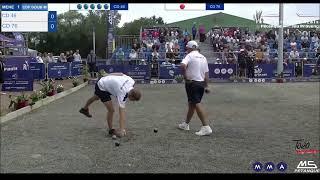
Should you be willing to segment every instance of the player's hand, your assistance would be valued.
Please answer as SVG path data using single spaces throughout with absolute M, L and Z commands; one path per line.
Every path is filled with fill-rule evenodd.
M 209 87 L 205 88 L 205 93 L 207 93 L 207 94 L 211 92 L 209 88 L 207 88 Z

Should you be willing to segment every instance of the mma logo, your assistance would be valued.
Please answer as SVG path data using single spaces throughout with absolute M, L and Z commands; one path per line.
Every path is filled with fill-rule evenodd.
M 229 74 L 232 74 L 233 73 L 233 69 L 231 68 L 230 68 L 227 70 Z
M 281 162 L 279 163 L 275 166 L 276 165 L 272 162 L 268 162 L 264 164 L 266 165 L 263 165 L 263 164 L 259 162 L 254 162 L 256 163 L 253 163 L 252 167 L 254 171 L 259 172 L 263 170 L 268 171 L 266 172 L 271 172 L 275 170 L 276 169 L 278 169 L 278 171 L 282 172 L 286 171 L 287 167 L 287 164 L 285 162 Z
M 222 74 L 226 74 L 227 70 L 224 68 L 222 68 L 221 71 Z

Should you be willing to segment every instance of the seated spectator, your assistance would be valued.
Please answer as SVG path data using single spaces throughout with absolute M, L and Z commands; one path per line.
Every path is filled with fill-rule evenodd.
M 157 61 L 159 58 L 159 54 L 155 48 L 152 53 L 152 59 L 153 61 Z
M 250 43 L 253 42 L 251 38 L 248 36 L 247 36 L 245 41 L 246 43 Z
M 227 55 L 227 63 L 230 64 L 235 64 L 236 60 L 236 57 L 234 53 L 230 50 L 229 51 Z
M 299 60 L 304 59 L 306 59 L 306 61 L 309 57 L 308 58 L 309 54 L 308 50 L 309 51 L 308 49 L 304 49 L 302 52 L 302 53 L 299 54 L 299 58 L 298 62 L 302 62 Z
M 144 47 L 140 49 L 138 53 L 138 59 L 145 59 L 146 57 L 145 51 L 145 47 Z
M 299 58 L 299 53 L 296 48 L 294 49 L 290 52 L 289 59 L 290 62 L 295 61 L 297 61 Z
M 314 34 L 312 38 L 311 37 L 311 42 L 315 43 L 316 42 L 319 40 L 317 34 Z
M 170 48 L 170 44 L 167 44 L 166 51 L 166 58 L 172 59 L 173 57 L 173 51 L 171 47 Z
M 132 47 L 132 49 L 134 49 L 137 53 L 139 48 L 140 50 L 140 44 L 136 43 L 134 43 Z
M 119 48 L 117 52 L 116 53 L 116 59 L 119 65 L 120 64 L 124 64 L 124 53 L 122 49 L 123 48 Z
M 175 37 L 178 38 L 179 37 L 179 33 L 177 29 L 175 32 Z
M 308 40 L 308 34 L 305 30 L 302 34 L 304 35 L 301 37 L 301 41 Z
M 310 44 L 307 39 L 303 39 L 303 42 L 302 40 L 301 46 L 303 49 L 311 47 L 310 46 Z
M 264 54 L 261 49 L 257 49 L 255 59 L 256 57 L 256 62 L 261 63 L 261 61 L 262 61 L 264 57 L 263 56 Z
M 129 60 L 130 62 L 128 63 L 132 64 L 136 64 L 135 61 L 137 58 L 137 52 L 133 49 L 132 49 L 129 55 Z
M 152 49 L 153 44 L 151 40 L 149 39 L 146 43 L 146 45 L 148 49 Z
M 269 51 L 266 47 L 266 49 L 264 49 L 263 54 L 263 60 L 262 61 L 269 64 L 270 62 L 271 64 L 271 61 L 269 55 Z
M 161 33 L 159 39 L 159 41 L 162 45 L 165 41 L 165 37 L 164 33 Z
M 144 30 L 141 34 L 142 40 L 146 40 L 147 36 L 147 30 Z
M 315 42 L 314 45 L 314 50 L 317 50 L 320 46 L 319 40 Z
M 185 38 L 189 36 L 190 34 L 187 29 L 188 28 L 186 28 L 183 33 L 183 34 Z
M 290 43 L 291 50 L 292 49 L 293 49 L 297 47 L 297 43 L 292 39 Z
M 178 48 L 174 48 L 173 51 L 173 56 L 175 57 L 173 57 L 175 60 L 175 62 L 179 62 L 180 61 L 180 57 L 179 50 Z

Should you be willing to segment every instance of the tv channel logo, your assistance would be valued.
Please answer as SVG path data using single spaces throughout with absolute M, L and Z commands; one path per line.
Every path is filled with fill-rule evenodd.
M 268 162 L 264 164 L 263 164 L 260 162 L 256 162 L 252 164 L 252 167 L 255 172 L 259 172 L 263 171 L 270 172 L 274 171 L 276 169 L 281 172 L 285 172 L 286 171 L 288 166 L 287 165 L 285 162 L 280 162 L 276 165 L 272 162 Z

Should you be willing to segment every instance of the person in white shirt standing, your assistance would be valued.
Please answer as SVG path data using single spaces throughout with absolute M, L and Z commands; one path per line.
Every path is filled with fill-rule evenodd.
M 107 115 L 107 122 L 109 130 L 109 135 L 117 135 L 121 137 L 126 135 L 125 124 L 125 105 L 127 98 L 132 101 L 139 101 L 141 97 L 141 93 L 138 89 L 134 88 L 135 81 L 130 77 L 124 74 L 120 73 L 112 73 L 103 77 L 96 83 L 94 95 L 88 100 L 83 108 L 81 108 L 79 112 L 89 117 L 93 117 L 89 112 L 89 106 L 94 102 L 100 99 L 107 109 L 108 110 Z M 116 97 L 119 105 L 119 120 L 120 128 L 117 132 L 113 127 L 113 117 L 115 110 L 111 99 L 111 95 L 112 96 Z
M 42 57 L 41 58 L 42 54 L 40 53 L 38 53 L 36 59 L 38 64 L 39 63 L 44 63 Z
M 80 62 L 81 60 L 81 55 L 79 54 L 79 50 L 75 50 L 77 51 L 73 54 L 74 58 L 74 61 Z
M 209 71 L 208 64 L 206 59 L 203 55 L 199 53 L 198 48 L 198 44 L 194 41 L 189 41 L 186 46 L 188 55 L 187 53 L 186 57 L 181 61 L 182 74 L 185 80 L 185 87 L 188 99 L 188 111 L 185 122 L 182 122 L 178 127 L 184 130 L 190 130 L 189 126 L 189 122 L 190 122 L 195 111 L 196 111 L 201 121 L 203 126 L 201 128 L 199 132 L 194 133 L 199 136 L 209 135 L 213 132 L 209 125 L 204 111 L 201 105 L 201 102 L 204 92 L 209 93 L 208 85 L 209 77 Z

